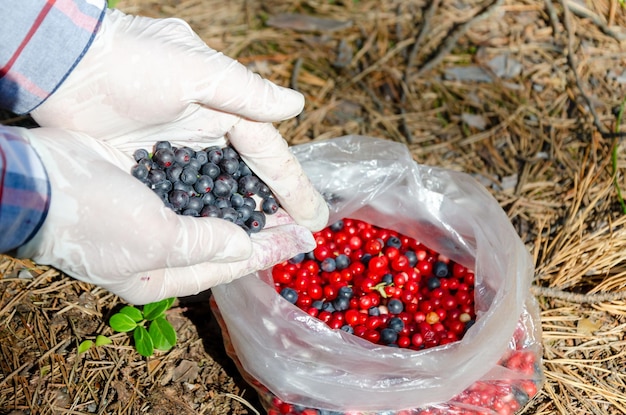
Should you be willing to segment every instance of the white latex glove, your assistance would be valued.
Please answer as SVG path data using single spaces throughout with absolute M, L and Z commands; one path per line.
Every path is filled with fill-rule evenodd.
M 289 151 L 286 143 L 271 123 L 290 118 L 301 112 L 304 104 L 303 96 L 295 91 L 280 87 L 250 71 L 238 62 L 208 47 L 183 20 L 175 19 L 156 19 L 127 15 L 117 10 L 109 10 L 89 50 L 57 90 L 31 115 L 42 126 L 56 127 L 83 132 L 131 155 L 139 146 L 150 151 L 157 140 L 167 140 L 178 146 L 186 145 L 198 149 L 214 145 L 225 145 L 233 131 L 232 144 L 273 191 L 286 211 L 300 224 L 315 232 L 327 225 L 328 209 L 322 197 L 314 189 L 297 161 Z
M 144 304 L 165 298 L 191 295 L 285 260 L 298 253 L 313 250 L 315 243 L 310 230 L 298 225 L 284 212 L 269 216 L 265 229 L 249 237 L 240 227 L 222 219 L 181 216 L 168 209 L 155 193 L 128 173 L 134 162 L 130 157 L 107 144 L 83 134 L 52 128 L 25 129 L 16 128 L 20 134 L 28 139 L 43 161 L 51 183 L 51 202 L 48 214 L 41 228 L 32 240 L 18 249 L 18 255 L 58 268 L 73 277 L 105 288 L 133 304 Z

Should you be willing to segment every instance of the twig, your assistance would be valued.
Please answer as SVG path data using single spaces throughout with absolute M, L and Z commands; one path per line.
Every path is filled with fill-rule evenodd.
M 437 50 L 434 56 L 427 61 L 419 69 L 416 74 L 418 77 L 430 70 L 442 61 L 451 51 L 457 43 L 459 38 L 463 35 L 476 23 L 490 16 L 497 8 L 503 4 L 504 0 L 495 0 L 493 3 L 485 7 L 470 20 L 462 24 L 448 36 L 446 41 Z
M 406 83 L 409 77 L 409 73 L 414 63 L 415 58 L 419 49 L 422 45 L 427 33 L 431 32 L 430 31 L 430 24 L 439 6 L 441 0 L 433 0 L 425 14 L 424 14 L 421 27 L 416 37 L 406 62 L 406 67 L 404 77 Z
M 573 1 L 566 0 L 567 8 L 573 13 L 580 17 L 589 19 L 592 23 L 599 27 L 602 32 L 609 36 L 614 38 L 619 41 L 626 40 L 626 34 L 622 33 L 612 29 L 604 20 L 601 16 L 591 11 L 582 5 L 577 3 Z
M 530 290 L 532 295 L 559 299 L 578 304 L 593 304 L 626 300 L 626 291 L 603 293 L 581 294 L 565 291 L 557 288 L 532 285 Z

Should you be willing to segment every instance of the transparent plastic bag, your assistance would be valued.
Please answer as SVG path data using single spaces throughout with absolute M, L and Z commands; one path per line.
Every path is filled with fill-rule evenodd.
M 482 385 L 513 385 L 517 394 L 524 382 L 532 382 L 536 389 L 542 383 L 540 326 L 537 306 L 528 293 L 534 270 L 530 256 L 503 210 L 485 188 L 467 174 L 416 164 L 404 145 L 390 141 L 360 136 L 347 136 L 321 142 L 291 147 L 308 176 L 329 202 L 331 212 L 330 223 L 348 217 L 362 220 L 381 227 L 393 229 L 418 240 L 430 248 L 473 270 L 476 276 L 475 291 L 476 322 L 460 341 L 419 351 L 376 345 L 340 330 L 334 330 L 280 297 L 273 286 L 269 269 L 212 289 L 218 317 L 224 331 L 228 349 L 244 374 L 263 393 L 302 408 L 314 408 L 327 411 L 373 413 L 421 408 L 439 408 L 468 407 L 482 409 L 482 403 L 460 399 L 469 391 Z M 532 369 L 519 370 L 508 363 L 514 351 L 524 350 L 532 360 Z

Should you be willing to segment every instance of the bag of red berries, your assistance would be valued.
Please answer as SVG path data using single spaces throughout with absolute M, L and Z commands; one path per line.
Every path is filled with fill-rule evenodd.
M 307 174 L 329 203 L 331 215 L 328 227 L 315 233 L 317 248 L 267 270 L 213 289 L 213 310 L 223 330 L 226 348 L 246 379 L 257 389 L 269 415 L 402 414 L 512 414 L 523 408 L 542 386 L 541 343 L 538 307 L 528 292 L 534 269 L 530 255 L 501 207 L 485 188 L 468 174 L 416 164 L 404 144 L 357 135 L 292 147 Z

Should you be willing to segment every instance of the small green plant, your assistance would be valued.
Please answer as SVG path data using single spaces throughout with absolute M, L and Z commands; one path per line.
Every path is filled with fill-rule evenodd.
M 165 312 L 171 307 L 176 298 L 169 298 L 161 301 L 144 305 L 141 311 L 133 306 L 125 306 L 117 313 L 111 316 L 109 324 L 112 329 L 117 332 L 133 332 L 135 347 L 139 354 L 145 357 L 153 356 L 155 350 L 168 351 L 176 344 L 177 338 L 176 332 L 165 316 Z M 79 344 L 78 353 L 81 354 L 87 351 L 95 345 L 97 347 L 113 343 L 109 337 L 103 335 L 99 335 L 93 340 L 85 340 Z
M 161 301 L 144 305 L 141 311 L 133 306 L 124 306 L 119 312 L 112 315 L 109 321 L 110 327 L 117 332 L 133 332 L 133 337 L 136 349 L 139 354 L 145 357 L 153 356 L 155 350 L 168 351 L 176 344 L 177 336 L 173 327 L 166 318 L 165 313 L 174 303 L 175 298 L 170 298 Z

